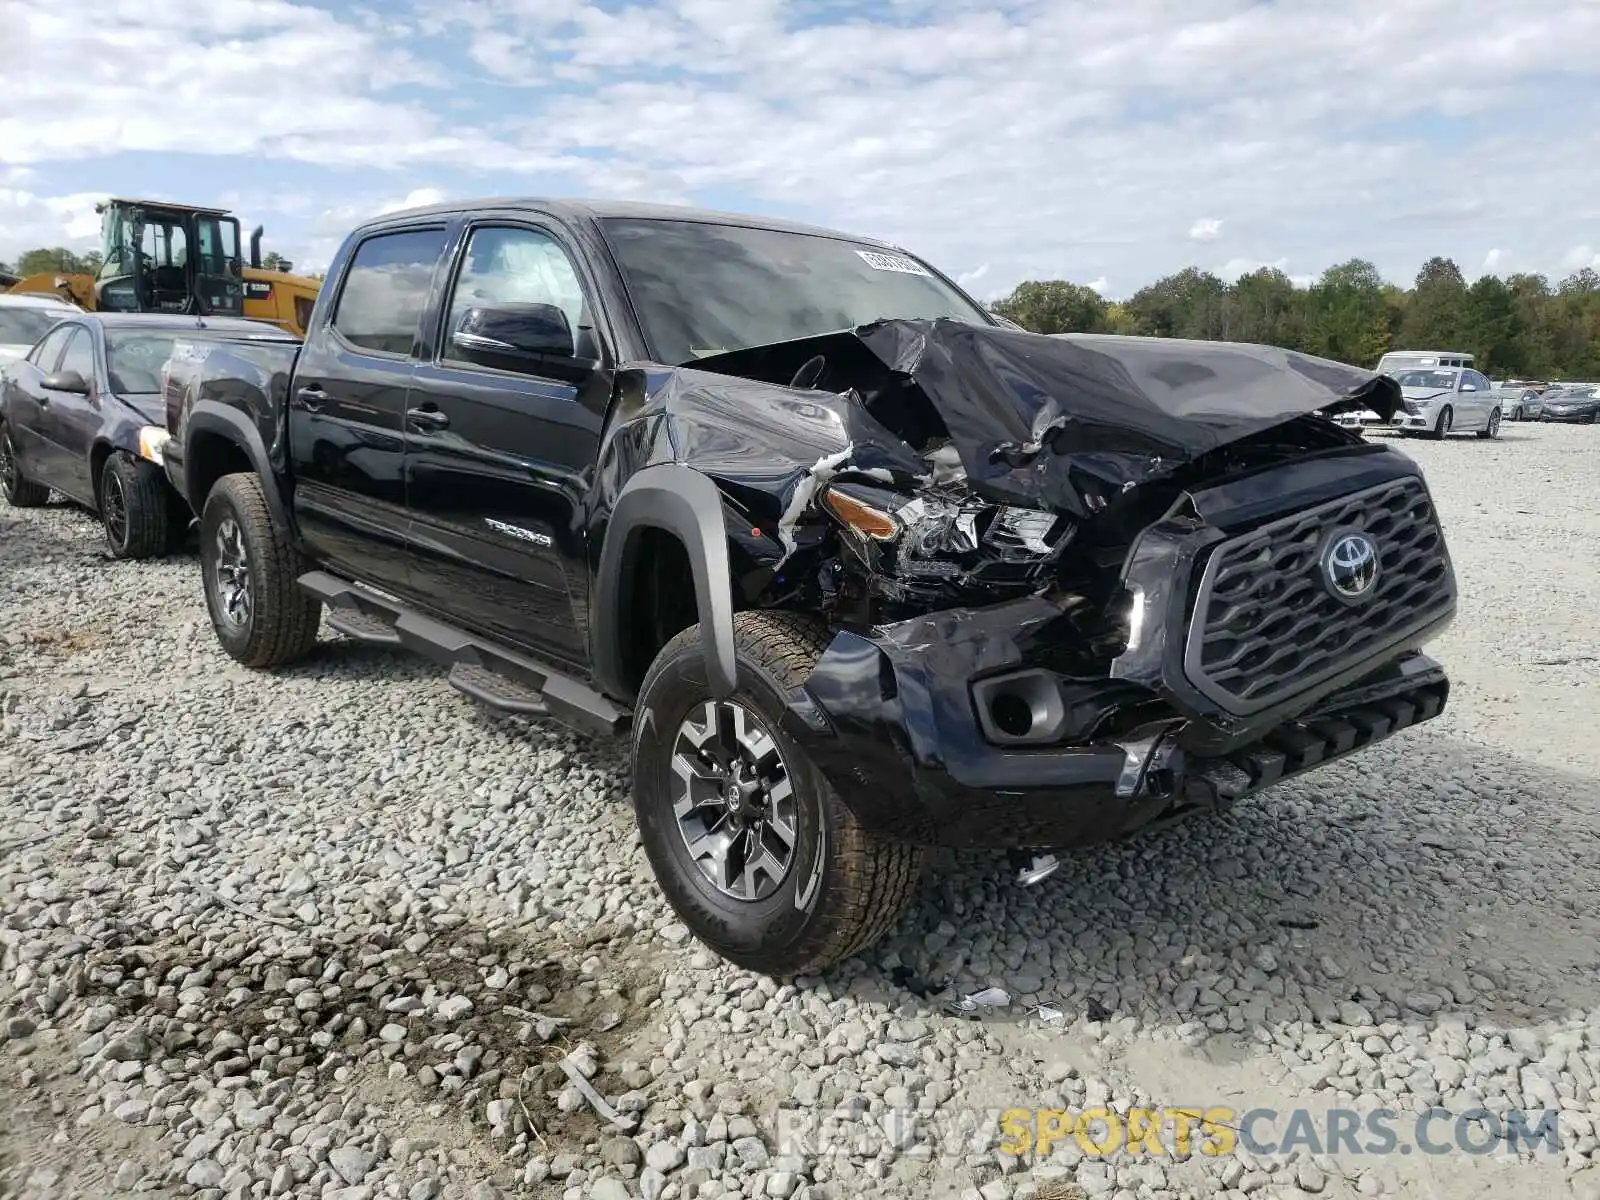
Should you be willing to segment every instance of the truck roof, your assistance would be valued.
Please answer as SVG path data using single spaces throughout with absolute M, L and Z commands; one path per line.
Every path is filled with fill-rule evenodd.
M 480 198 L 452 201 L 391 212 L 364 222 L 363 226 L 403 218 L 428 215 L 450 215 L 488 210 L 505 211 L 523 210 L 541 212 L 560 218 L 594 219 L 621 218 L 687 221 L 805 234 L 892 248 L 890 243 L 877 239 L 773 217 L 734 213 L 697 207 L 628 201 L 526 196 Z

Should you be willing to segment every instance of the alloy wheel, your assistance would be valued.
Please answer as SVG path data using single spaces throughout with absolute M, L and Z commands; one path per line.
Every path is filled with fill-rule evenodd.
M 250 570 L 241 530 L 233 515 L 226 515 L 218 524 L 215 540 L 216 557 L 212 571 L 221 615 L 232 627 L 241 628 L 247 625 L 251 617 L 252 595 Z
M 128 521 L 126 499 L 121 479 L 115 470 L 107 470 L 103 476 L 101 510 L 102 520 L 113 549 L 120 550 L 127 545 Z
M 0 431 L 0 487 L 8 496 L 15 487 L 17 470 L 9 430 Z
M 1493 438 L 1497 436 L 1500 428 L 1501 420 L 1501 414 L 1498 409 L 1491 412 L 1488 427 L 1489 436 Z
M 798 805 L 788 770 L 774 738 L 756 715 L 737 701 L 708 701 L 682 721 L 675 737 L 672 763 L 674 816 L 689 856 L 708 882 L 725 895 L 744 901 L 763 901 L 780 887 L 793 865 L 798 845 Z

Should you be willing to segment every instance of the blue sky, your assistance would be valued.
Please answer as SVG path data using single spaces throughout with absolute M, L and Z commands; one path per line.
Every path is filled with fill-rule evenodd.
M 12 71 L 0 120 L 0 260 L 39 244 L 94 245 L 93 201 L 111 194 L 153 195 L 230 207 L 297 265 L 321 266 L 355 220 L 412 202 L 495 194 L 622 196 L 792 216 L 902 243 L 991 296 L 1026 278 L 1067 277 L 1122 297 L 1162 274 L 1193 264 L 1230 276 L 1269 263 L 1301 279 L 1357 254 L 1404 283 L 1430 254 L 1452 255 L 1467 274 L 1537 270 L 1555 278 L 1600 261 L 1600 4 L 1567 0 L 1028 0 L 995 6 L 964 0 L 665 0 L 457 0 L 453 3 L 91 0 L 0 0 Z

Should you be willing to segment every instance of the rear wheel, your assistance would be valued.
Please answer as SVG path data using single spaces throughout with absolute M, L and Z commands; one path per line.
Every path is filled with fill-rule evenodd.
M 1433 439 L 1442 439 L 1451 432 L 1453 419 L 1452 409 L 1447 405 L 1441 412 L 1434 428 L 1429 434 Z
M 1494 439 L 1498 437 L 1501 423 L 1501 412 L 1499 408 L 1495 408 L 1491 413 L 1486 428 L 1478 432 L 1477 437 L 1485 439 Z
M 0 490 L 10 505 L 18 508 L 41 507 L 48 501 L 50 491 L 49 487 L 24 479 L 8 425 L 0 421 Z
M 830 640 L 822 623 L 792 614 L 748 611 L 735 616 L 737 689 L 727 701 L 712 698 L 706 680 L 698 625 L 669 640 L 652 665 L 642 688 L 633 731 L 633 798 L 642 841 L 659 884 L 677 915 L 704 944 L 740 967 L 779 976 L 813 973 L 869 947 L 892 926 L 918 886 L 925 852 L 864 829 L 782 726 L 787 697 L 799 688 Z
M 252 474 L 236 473 L 221 478 L 207 497 L 201 518 L 200 547 L 203 585 L 212 623 L 220 643 L 230 656 L 249 667 L 281 666 L 303 657 L 315 645 L 320 618 L 321 603 L 298 587 L 298 578 L 306 568 L 287 531 L 274 523 L 258 478 Z
M 165 553 L 169 549 L 171 536 L 169 522 L 171 509 L 169 489 L 155 468 L 124 453 L 114 452 L 102 467 L 100 486 L 100 516 L 110 551 L 117 559 L 144 559 Z

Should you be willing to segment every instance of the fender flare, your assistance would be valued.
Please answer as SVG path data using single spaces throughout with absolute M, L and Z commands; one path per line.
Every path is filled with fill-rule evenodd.
M 237 446 L 247 455 L 258 478 L 273 519 L 288 531 L 293 529 L 277 478 L 259 434 L 244 413 L 227 406 L 201 401 L 188 414 L 184 435 L 184 497 L 196 515 L 202 511 L 206 497 L 192 495 L 195 462 L 192 450 L 195 436 L 202 433 L 219 435 Z
M 620 601 L 632 592 L 628 585 L 638 534 L 648 527 L 673 533 L 684 546 L 692 568 L 708 685 L 714 697 L 725 700 L 735 691 L 737 675 L 733 627 L 733 603 L 727 535 L 721 493 L 708 477 L 682 464 L 668 463 L 645 468 L 631 477 L 618 497 L 605 532 L 594 596 L 595 623 L 591 636 L 595 676 L 602 686 L 618 695 L 631 695 L 622 654 L 623 615 Z

